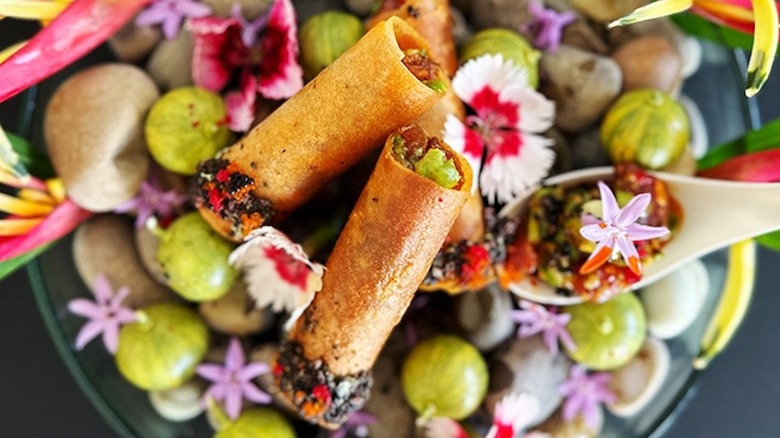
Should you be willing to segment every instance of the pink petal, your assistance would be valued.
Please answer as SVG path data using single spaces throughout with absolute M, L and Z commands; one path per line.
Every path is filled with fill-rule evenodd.
M 206 395 L 211 397 L 217 401 L 224 401 L 228 389 L 227 386 L 229 385 L 222 383 L 217 383 L 210 386 L 207 391 Z
M 103 311 L 101 307 L 89 300 L 81 298 L 77 298 L 68 302 L 68 309 L 71 313 L 91 319 L 96 319 L 103 316 Z
M 83 349 L 88 343 L 99 335 L 104 329 L 104 325 L 102 321 L 90 320 L 81 328 L 77 336 L 75 343 L 76 348 L 79 350 Z
M 552 141 L 532 134 L 521 134 L 516 131 L 499 131 L 488 144 L 489 154 L 480 178 L 480 183 L 483 195 L 487 196 L 489 203 L 495 203 L 496 199 L 500 202 L 508 202 L 515 196 L 526 191 L 535 185 L 547 175 L 555 159 L 555 155 L 551 148 Z
M 599 222 L 598 224 L 587 225 L 580 228 L 580 234 L 586 239 L 592 242 L 600 242 L 608 238 L 611 231 L 611 227 L 602 227 L 603 222 Z
M 262 391 L 253 384 L 249 382 L 244 382 L 242 385 L 242 391 L 245 398 L 255 403 L 266 404 L 270 403 L 272 399 L 270 395 Z
M 0 262 L 13 258 L 46 244 L 57 240 L 70 232 L 83 221 L 90 217 L 93 213 L 83 209 L 68 199 L 59 205 L 40 223 L 24 235 L 4 238 L 0 238 Z M 0 77 L 7 77 L 1 72 L 8 61 L 0 65 Z M 0 83 L 7 83 L 4 81 L 0 81 Z
M 105 329 L 103 333 L 103 341 L 106 348 L 109 353 L 114 354 L 116 353 L 118 347 L 119 333 L 119 325 L 116 321 L 112 321 L 105 324 Z
M 584 401 L 582 397 L 575 394 L 567 398 L 563 406 L 562 414 L 565 421 L 569 422 L 575 419 L 583 407 Z
M 93 294 L 97 299 L 100 304 L 108 306 L 114 296 L 113 294 L 111 285 L 106 276 L 101 273 L 96 275 L 94 282 L 93 289 Z
M 183 20 L 183 16 L 168 16 L 162 23 L 162 30 L 164 35 L 166 39 L 172 39 L 176 37 L 180 29 Z
M 599 180 L 598 186 L 602 203 L 602 218 L 605 222 L 610 223 L 615 219 L 616 215 L 620 213 L 620 208 L 612 191 L 606 184 Z
M 233 71 L 238 67 L 237 60 L 244 58 L 239 54 L 230 57 L 232 62 L 227 61 L 228 55 L 235 47 L 229 48 L 231 38 L 235 38 L 240 33 L 238 21 L 232 18 L 225 19 L 213 17 L 196 18 L 188 21 L 188 26 L 194 37 L 194 45 L 192 61 L 192 76 L 194 84 L 215 92 L 221 91 L 229 81 Z
M 227 370 L 237 370 L 241 368 L 245 362 L 245 357 L 242 345 L 237 337 L 231 337 L 229 345 L 226 354 L 224 363 Z
M 269 20 L 260 44 L 262 49 L 263 57 L 259 67 L 260 73 L 258 88 L 259 93 L 269 99 L 286 99 L 298 92 L 303 86 L 303 74 L 302 69 L 297 60 L 298 56 L 298 48 L 296 18 L 294 7 L 289 0 L 275 0 L 270 12 Z
M 138 321 L 138 317 L 136 313 L 128 308 L 122 307 L 116 311 L 115 320 L 120 324 L 124 324 L 136 322 Z
M 621 254 L 626 264 L 630 264 L 630 258 L 635 258 L 637 264 L 641 271 L 641 263 L 640 258 L 634 243 L 630 241 L 627 237 L 621 234 L 616 237 L 616 245 L 618 250 Z
M 625 228 L 629 239 L 633 241 L 639 241 L 652 239 L 662 237 L 670 233 L 669 229 L 665 227 L 655 227 L 634 223 Z
M 224 367 L 220 365 L 214 364 L 200 364 L 196 369 L 196 373 L 200 376 L 208 380 L 215 382 L 219 382 L 223 380 L 226 373 Z
M 169 16 L 170 12 L 166 7 L 158 7 L 159 3 L 155 3 L 138 14 L 134 22 L 138 27 L 150 26 L 155 25 L 164 21 Z
M 82 57 L 105 41 L 128 22 L 152 0 L 76 0 L 46 27 L 39 31 L 28 43 L 0 65 L 0 103 L 23 90 L 37 83 Z M 2 259 L 8 258 L 3 254 Z
M 228 116 L 229 127 L 232 131 L 239 132 L 243 132 L 248 131 L 255 118 L 255 108 L 257 80 L 250 74 L 246 73 L 242 75 L 241 86 L 241 90 L 228 93 L 225 98 L 225 103 Z
M 230 418 L 234 420 L 238 418 L 241 412 L 241 408 L 243 399 L 243 395 L 239 388 L 235 387 L 231 387 L 226 391 L 224 399 L 224 403 L 225 411 Z
M 238 373 L 239 377 L 242 381 L 248 381 L 256 377 L 270 372 L 270 367 L 268 364 L 260 362 L 254 362 L 248 364 L 242 368 L 240 372 Z
M 642 193 L 633 197 L 618 214 L 614 219 L 615 224 L 620 228 L 624 228 L 631 224 L 636 222 L 641 217 L 652 200 L 652 196 L 648 193 Z

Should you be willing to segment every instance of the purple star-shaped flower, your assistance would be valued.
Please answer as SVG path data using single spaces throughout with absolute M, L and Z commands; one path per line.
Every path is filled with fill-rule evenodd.
M 517 335 L 522 338 L 529 337 L 541 332 L 545 345 L 550 352 L 554 354 L 558 354 L 558 339 L 571 350 L 575 350 L 576 346 L 566 327 L 572 316 L 565 313 L 557 313 L 555 307 L 549 310 L 542 305 L 521 299 L 519 303 L 521 310 L 517 310 L 510 312 L 510 318 L 521 326 L 518 329 Z
M 615 249 L 619 252 L 632 272 L 638 276 L 642 276 L 642 268 L 638 252 L 633 242 L 662 237 L 669 233 L 669 229 L 665 227 L 653 227 L 637 223 L 650 203 L 652 196 L 648 193 L 642 193 L 634 196 L 621 210 L 614 195 L 607 185 L 599 180 L 598 184 L 602 205 L 602 218 L 598 219 L 590 215 L 583 216 L 582 221 L 584 226 L 580 230 L 580 234 L 586 239 L 597 243 L 595 249 L 579 270 L 580 274 L 586 274 L 594 271 L 608 260 Z
M 572 11 L 567 11 L 560 13 L 553 9 L 545 9 L 539 2 L 531 1 L 528 6 L 530 12 L 533 17 L 533 20 L 520 26 L 520 31 L 525 34 L 533 37 L 533 45 L 539 49 L 551 51 L 555 51 L 560 44 L 563 28 L 575 21 L 576 16 Z
M 570 369 L 568 378 L 558 386 L 558 392 L 566 399 L 563 405 L 563 419 L 568 422 L 574 420 L 578 414 L 582 415 L 587 425 L 594 429 L 597 425 L 599 410 L 599 404 L 605 402 L 615 402 L 616 396 L 607 387 L 612 377 L 609 373 L 603 372 L 588 374 L 584 367 L 574 364 Z
M 171 219 L 182 206 L 189 200 L 188 196 L 177 192 L 174 190 L 163 190 L 153 170 L 150 174 L 149 180 L 141 183 L 139 190 L 135 197 L 118 205 L 113 212 L 120 213 L 136 212 L 135 228 L 140 228 L 144 227 L 149 218 L 155 216 L 161 219 Z
M 258 362 L 246 364 L 243 349 L 238 338 L 232 336 L 225 357 L 224 365 L 212 364 L 201 364 L 195 369 L 198 375 L 214 383 L 205 391 L 204 398 L 223 402 L 224 408 L 227 415 L 234 420 L 239 417 L 244 398 L 255 403 L 267 404 L 271 402 L 271 397 L 253 384 L 251 380 L 270 371 L 268 364 Z
M 344 424 L 337 430 L 330 432 L 329 438 L 346 438 L 348 433 L 351 431 L 355 437 L 368 437 L 369 435 L 368 426 L 375 423 L 377 420 L 375 416 L 365 411 L 356 411 L 351 413 Z
M 149 26 L 161 24 L 164 36 L 168 39 L 176 37 L 185 18 L 191 18 L 204 17 L 210 15 L 212 11 L 209 6 L 194 0 L 156 0 L 137 16 L 135 22 L 137 26 Z
M 75 343 L 78 350 L 82 349 L 93 339 L 102 333 L 105 347 L 111 354 L 115 354 L 118 346 L 119 330 L 121 325 L 138 321 L 137 317 L 133 310 L 123 306 L 122 303 L 129 293 L 128 287 L 121 287 L 115 295 L 105 275 L 100 274 L 96 277 L 93 289 L 93 293 L 96 299 L 94 302 L 83 298 L 74 299 L 68 302 L 68 310 L 72 313 L 84 317 L 89 320 L 79 331 Z

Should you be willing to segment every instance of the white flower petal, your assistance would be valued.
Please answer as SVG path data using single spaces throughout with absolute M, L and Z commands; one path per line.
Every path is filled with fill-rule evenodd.
M 247 236 L 246 241 L 232 252 L 228 260 L 231 265 L 244 271 L 244 278 L 247 284 L 249 293 L 255 300 L 257 308 L 261 308 L 270 306 L 274 312 L 297 312 L 309 305 L 315 294 L 321 287 L 321 278 L 325 268 L 321 265 L 310 261 L 300 246 L 292 242 L 284 234 L 272 227 L 265 226 L 255 230 Z M 277 248 L 282 250 L 296 261 L 306 265 L 310 271 L 304 287 L 290 282 L 280 276 L 277 269 L 277 262 L 266 255 L 267 248 Z
M 459 68 L 452 82 L 452 87 L 457 96 L 469 105 L 474 95 L 482 90 L 487 86 L 494 90 L 498 91 L 510 84 L 528 85 L 528 73 L 518 68 L 510 61 L 505 61 L 502 55 L 486 54 L 469 61 Z
M 454 150 L 464 156 L 472 168 L 473 180 L 472 189 L 472 193 L 476 192 L 478 185 L 478 176 L 480 173 L 482 165 L 482 156 L 484 149 L 480 148 L 479 154 L 476 156 L 474 148 L 466 148 L 468 129 L 455 115 L 449 114 L 446 119 L 443 137 L 444 142 L 450 146 Z
M 547 176 L 555 158 L 555 154 L 550 147 L 554 143 L 550 139 L 530 134 L 522 134 L 523 143 L 519 155 L 511 156 L 494 156 L 486 165 L 480 177 L 480 185 L 483 193 L 488 199 L 489 203 L 502 202 L 508 202 L 518 194 L 537 184 L 543 178 Z
M 540 93 L 526 85 L 516 83 L 506 85 L 508 86 L 500 90 L 499 99 L 503 101 L 510 101 L 516 103 L 518 107 L 518 121 L 516 125 L 511 127 L 529 133 L 540 133 L 548 129 L 553 125 L 555 114 L 555 104 Z

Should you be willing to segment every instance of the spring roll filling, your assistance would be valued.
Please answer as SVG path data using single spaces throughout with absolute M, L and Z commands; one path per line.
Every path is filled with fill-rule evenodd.
M 435 182 L 445 189 L 459 189 L 463 183 L 463 176 L 451 151 L 443 147 L 441 140 L 436 137 L 430 137 L 420 128 L 416 126 L 411 126 L 402 129 L 393 136 L 392 143 L 392 150 L 394 158 L 402 165 L 420 175 Z
M 430 58 L 426 51 L 422 49 L 409 49 L 404 51 L 404 55 L 402 62 L 407 69 L 417 78 L 427 86 L 438 93 L 442 94 L 446 92 L 448 88 L 444 73 L 440 66 Z

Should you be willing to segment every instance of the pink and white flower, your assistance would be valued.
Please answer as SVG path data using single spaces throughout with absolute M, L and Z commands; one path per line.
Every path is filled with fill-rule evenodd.
M 495 404 L 493 423 L 485 438 L 513 438 L 522 430 L 526 428 L 535 420 L 539 413 L 539 404 L 537 398 L 527 393 L 522 393 L 515 392 L 507 394 Z
M 452 82 L 453 91 L 476 113 L 467 117 L 465 124 L 453 115 L 448 116 L 445 126 L 444 141 L 465 156 L 473 168 L 483 195 L 487 197 L 490 203 L 505 202 L 534 185 L 547 175 L 554 161 L 554 153 L 550 147 L 553 141 L 538 134 L 552 127 L 555 112 L 554 103 L 529 86 L 526 72 L 510 61 L 505 61 L 501 55 L 484 55 L 468 62 L 458 70 Z
M 237 125 L 246 126 L 245 119 L 249 108 L 254 115 L 254 92 L 260 93 L 265 98 L 279 100 L 289 98 L 303 87 L 302 69 L 298 62 L 298 51 L 296 16 L 291 0 L 274 0 L 268 15 L 250 21 L 241 16 L 241 8 L 234 8 L 232 17 L 226 19 L 214 17 L 195 18 L 189 21 L 189 27 L 195 38 L 192 66 L 193 81 L 196 85 L 215 92 L 221 92 L 236 75 L 252 75 L 255 81 L 241 80 L 241 90 L 230 99 L 231 119 Z
M 300 245 L 295 244 L 284 233 L 270 226 L 264 226 L 252 231 L 246 238 L 244 243 L 234 250 L 229 257 L 228 262 L 238 269 L 243 269 L 249 293 L 255 300 L 257 307 L 261 308 L 269 306 L 276 312 L 286 311 L 292 314 L 290 319 L 287 323 L 288 327 L 294 322 L 311 302 L 316 294 L 322 287 L 322 278 L 325 266 L 310 261 Z

